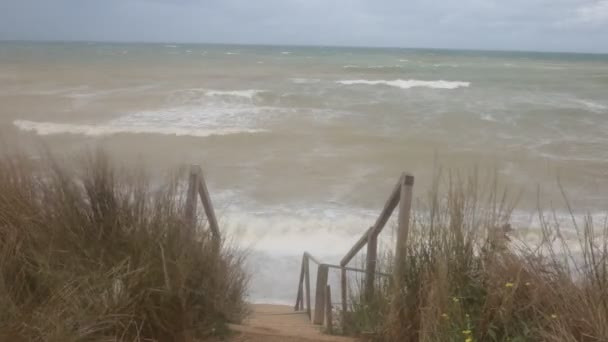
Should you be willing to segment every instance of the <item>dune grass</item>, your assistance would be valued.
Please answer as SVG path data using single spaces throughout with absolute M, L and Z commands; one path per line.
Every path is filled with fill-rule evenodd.
M 581 222 L 573 218 L 568 228 L 561 227 L 558 221 L 539 211 L 540 222 L 539 239 L 534 243 L 515 238 L 518 231 L 512 231 L 509 223 L 514 202 L 508 202 L 509 194 L 493 182 L 482 184 L 476 176 L 466 179 L 439 175 L 427 199 L 417 205 L 404 258 L 395 264 L 390 254 L 385 255 L 383 265 L 386 273 L 401 267 L 401 278 L 382 278 L 373 298 L 368 300 L 358 298 L 354 304 L 353 325 L 349 328 L 360 334 L 367 332 L 377 341 L 465 341 L 608 341 L 608 230 L 605 225 L 598 229 L 589 216 Z
M 239 322 L 247 313 L 244 299 L 248 278 L 243 270 L 244 254 L 226 244 L 222 246 L 219 254 L 214 253 L 210 236 L 201 223 L 194 229 L 185 229 L 184 214 L 185 191 L 181 191 L 180 181 L 188 178 L 179 172 L 163 184 L 153 186 L 140 171 L 117 171 L 101 152 L 82 158 L 78 168 L 63 168 L 56 159 L 33 160 L 20 156 L 2 156 L 0 160 L 0 341 L 188 341 L 226 334 L 226 322 Z

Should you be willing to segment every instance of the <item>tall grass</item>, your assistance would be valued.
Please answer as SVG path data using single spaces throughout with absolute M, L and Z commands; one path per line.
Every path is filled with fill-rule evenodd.
M 248 279 L 243 270 L 243 254 L 224 244 L 219 254 L 215 254 L 210 236 L 201 224 L 194 229 L 185 229 L 183 192 L 179 181 L 187 178 L 177 175 L 162 185 L 152 186 L 140 172 L 118 172 L 101 152 L 86 157 L 75 170 L 61 167 L 61 163 L 50 157 L 42 161 L 33 161 L 21 156 L 3 156 L 0 160 L 0 341 L 186 341 L 224 333 L 227 321 L 239 321 L 246 313 L 244 298 Z
M 387 341 L 608 341 L 608 230 L 605 225 L 599 230 L 588 217 L 581 226 L 573 217 L 569 237 L 556 220 L 545 219 L 552 216 L 539 212 L 541 226 L 539 231 L 540 241 L 534 244 L 516 239 L 509 223 L 514 202 L 508 202 L 509 194 L 495 183 L 482 184 L 476 176 L 466 179 L 438 176 L 428 198 L 419 204 L 415 213 L 404 258 L 387 266 L 389 270 L 400 267 L 401 278 L 383 278 L 384 283 L 369 304 L 364 301 L 355 304 L 356 316 L 366 315 L 375 317 L 376 325 L 365 329 L 375 332 L 375 340 Z

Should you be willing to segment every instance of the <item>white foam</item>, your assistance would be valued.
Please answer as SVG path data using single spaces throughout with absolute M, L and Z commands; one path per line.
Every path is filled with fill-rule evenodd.
M 284 51 L 280 53 L 283 55 L 288 55 L 292 53 L 288 51 Z
M 383 85 L 395 87 L 403 89 L 408 89 L 416 87 L 421 87 L 437 89 L 455 89 L 463 87 L 469 87 L 471 82 L 449 81 L 440 80 L 436 81 L 408 80 L 396 79 L 398 80 L 343 80 L 337 81 L 338 84 L 347 85 Z
M 259 107 L 249 103 L 230 102 L 205 99 L 201 90 L 190 90 L 186 92 L 179 92 L 171 100 L 173 106 L 152 111 L 143 111 L 135 112 L 103 122 L 91 123 L 64 123 L 17 120 L 13 122 L 15 126 L 24 131 L 34 132 L 40 135 L 61 134 L 65 133 L 92 136 L 100 136 L 124 133 L 139 133 L 202 137 L 216 135 L 223 135 L 241 133 L 257 133 L 266 131 L 259 127 L 260 122 L 280 109 L 272 107 Z
M 246 133 L 250 134 L 264 132 L 264 130 L 257 129 L 237 128 L 206 129 L 194 128 L 168 127 L 157 125 L 120 126 L 113 124 L 73 124 L 61 123 L 41 122 L 22 120 L 17 120 L 12 123 L 21 130 L 35 133 L 39 135 L 72 134 L 91 136 L 103 136 L 119 134 L 155 134 L 179 136 L 187 136 L 202 137 Z
M 399 62 L 404 62 L 402 63 L 409 62 L 409 60 L 405 59 L 399 59 Z
M 240 97 L 245 98 L 252 99 L 257 95 L 264 92 L 263 90 L 249 89 L 247 90 L 234 90 L 230 91 L 216 90 L 210 90 L 205 93 L 206 96 L 231 97 Z
M 593 101 L 580 99 L 573 100 L 573 101 L 580 104 L 581 104 L 587 109 L 592 112 L 597 113 L 602 113 L 608 110 L 608 106 L 598 103 Z
M 357 210 L 346 208 L 338 208 L 328 205 L 327 207 L 305 208 L 284 207 L 258 208 L 254 211 L 250 209 L 232 207 L 223 214 L 223 223 L 230 235 L 239 236 L 238 243 L 246 247 L 273 255 L 299 255 L 305 250 L 320 256 L 331 254 L 338 250 L 340 254 L 348 250 L 365 231 L 366 227 L 374 222 L 378 212 L 363 209 Z
M 303 78 L 292 78 L 289 80 L 293 83 L 298 84 L 312 84 L 317 83 L 321 81 L 321 79 Z
M 227 52 L 224 54 L 229 55 L 237 55 L 240 53 L 234 52 Z
M 491 115 L 489 114 L 483 114 L 482 116 L 481 114 L 481 119 L 485 121 L 494 122 L 498 121 Z

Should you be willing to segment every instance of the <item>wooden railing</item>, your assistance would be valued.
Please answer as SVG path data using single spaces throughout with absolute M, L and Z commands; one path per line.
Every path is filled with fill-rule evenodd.
M 212 234 L 212 237 L 215 250 L 218 251 L 221 243 L 221 237 L 217 220 L 209 194 L 201 167 L 197 165 L 191 165 L 189 179 L 186 202 L 185 214 L 185 218 L 188 226 L 192 229 L 196 226 L 197 216 L 197 193 L 200 198 L 208 223 L 209 228 Z
M 331 293 L 331 288 L 328 283 L 329 277 L 329 269 L 338 269 L 344 272 L 351 271 L 349 272 L 367 273 L 366 270 L 351 267 L 322 263 L 308 252 L 304 252 L 302 262 L 296 302 L 294 309 L 296 311 L 305 311 L 314 324 L 322 324 L 326 323 L 329 330 L 332 329 L 331 325 L 332 319 L 331 314 L 332 310 Z M 314 315 L 311 309 L 310 266 L 311 262 L 317 265 L 317 273 L 315 289 L 315 300 Z M 385 276 L 391 275 L 384 273 L 377 273 L 374 275 Z
M 338 265 L 325 264 L 320 262 L 307 252 L 303 255 L 295 311 L 303 311 L 305 300 L 307 314 L 314 324 L 323 324 L 326 317 L 328 330 L 332 330 L 331 321 L 331 291 L 328 281 L 329 268 L 333 268 L 341 270 L 341 300 L 343 316 L 344 318 L 348 310 L 347 298 L 348 292 L 347 271 L 365 273 L 364 297 L 370 299 L 373 295 L 376 276 L 389 276 L 391 275 L 376 272 L 378 237 L 395 209 L 399 204 L 398 217 L 398 227 L 396 237 L 395 256 L 396 260 L 400 260 L 407 241 L 409 226 L 414 180 L 412 175 L 403 173 L 399 179 L 376 222 L 362 236 L 347 253 Z M 314 316 L 311 311 L 310 282 L 310 260 L 318 265 L 315 292 L 315 299 Z M 365 269 L 347 267 L 350 262 L 364 246 L 367 246 Z M 400 268 L 396 266 L 394 271 L 395 279 L 399 279 Z

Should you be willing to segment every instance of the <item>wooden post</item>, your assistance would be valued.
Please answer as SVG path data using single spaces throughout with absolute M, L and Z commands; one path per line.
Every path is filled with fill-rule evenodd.
M 333 332 L 333 320 L 332 313 L 331 290 L 330 285 L 326 286 L 325 294 L 326 304 L 325 302 L 326 314 L 326 322 L 327 332 L 330 334 L 334 333 Z
M 219 251 L 220 244 L 221 242 L 221 238 L 218 224 L 213 207 L 212 203 L 206 184 L 202 171 L 199 167 L 198 180 L 198 190 L 208 222 L 210 230 L 211 230 L 216 251 Z
M 348 295 L 347 291 L 347 286 L 346 269 L 342 268 L 341 271 L 341 292 L 342 310 L 342 314 L 345 318 L 348 307 L 347 309 L 347 295 Z
M 303 309 L 303 286 L 305 269 L 305 265 L 306 255 L 303 255 L 302 261 L 301 268 L 300 276 L 298 284 L 298 290 L 296 303 L 294 309 L 294 311 L 298 311 L 302 309 Z
M 191 165 L 190 170 L 189 181 L 187 193 L 185 213 L 186 222 L 189 229 L 193 229 L 196 225 L 196 221 L 197 217 L 196 213 L 197 209 L 197 201 L 196 196 L 198 180 L 200 171 L 200 167 L 196 165 Z
M 312 318 L 311 313 L 311 309 L 310 288 L 310 280 L 309 265 L 309 261 L 307 255 L 305 258 L 305 282 L 306 302 L 306 308 L 309 319 L 310 321 Z
M 411 211 L 413 187 L 414 183 L 414 177 L 411 175 L 406 175 L 403 180 L 401 187 L 399 207 L 398 218 L 398 225 L 396 246 L 395 253 L 395 272 L 396 280 L 395 284 L 399 286 L 400 279 L 402 275 L 402 265 L 407 246 L 407 241 L 409 230 L 409 226 Z
M 327 265 L 321 264 L 318 268 L 316 290 L 315 307 L 315 311 L 313 323 L 318 325 L 322 325 L 324 321 L 325 311 L 324 312 L 325 302 L 325 290 L 327 285 L 328 279 L 328 273 L 329 269 Z
M 366 263 L 365 293 L 365 298 L 368 302 L 372 300 L 374 294 L 375 278 L 376 269 L 377 261 L 377 235 L 373 233 L 368 236 Z

